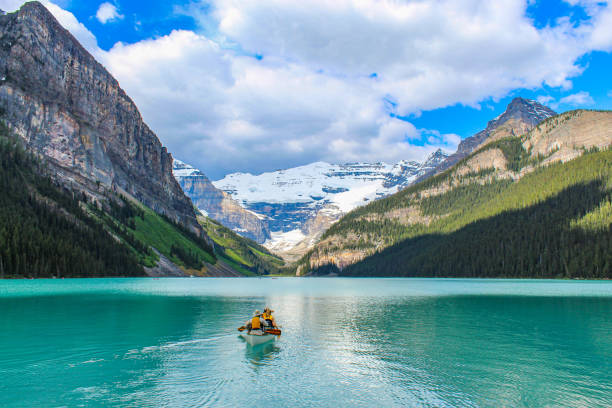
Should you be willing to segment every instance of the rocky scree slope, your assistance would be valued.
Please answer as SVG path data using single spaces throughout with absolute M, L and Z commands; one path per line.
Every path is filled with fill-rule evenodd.
M 137 108 L 109 72 L 90 55 L 68 31 L 64 29 L 45 7 L 36 1 L 24 4 L 19 11 L 0 16 L 0 106 L 5 112 L 4 117 L 12 133 L 18 135 L 26 144 L 27 148 L 45 157 L 48 164 L 54 168 L 58 181 L 96 197 L 99 186 L 130 195 L 154 210 L 191 227 L 195 231 L 200 231 L 190 200 L 185 196 L 172 174 L 172 157 L 143 121 Z
M 612 251 L 612 210 L 610 206 L 612 178 L 612 152 L 608 151 L 612 142 L 612 112 L 602 112 L 578 110 L 548 118 L 523 136 L 508 136 L 483 142 L 475 152 L 461 160 L 452 168 L 389 197 L 353 211 L 331 227 L 313 249 L 301 259 L 297 268 L 297 274 L 332 272 L 353 275 L 471 276 L 609 277 Z

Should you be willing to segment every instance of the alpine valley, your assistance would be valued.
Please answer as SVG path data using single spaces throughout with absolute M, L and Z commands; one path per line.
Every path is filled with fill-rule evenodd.
M 559 114 L 535 101 L 518 97 L 481 131 L 463 140 L 452 155 L 438 149 L 421 162 L 328 164 L 324 161 L 262 174 L 232 173 L 214 182 L 196 168 L 173 157 L 144 122 L 136 106 L 112 75 L 38 2 L 28 2 L 14 13 L 0 14 L 0 277 L 159 276 L 241 276 L 271 274 L 373 276 L 612 278 L 612 111 L 576 110 Z
M 200 211 L 244 236 L 253 239 L 289 260 L 296 260 L 310 248 L 327 228 L 352 209 L 397 192 L 409 185 L 417 178 L 432 171 L 444 162 L 448 156 L 438 149 L 422 163 L 402 161 L 393 165 L 384 163 L 351 163 L 340 165 L 318 162 L 303 166 L 256 175 L 245 173 L 234 173 L 212 183 L 202 172 L 178 160 L 174 161 L 174 174 L 181 186 Z

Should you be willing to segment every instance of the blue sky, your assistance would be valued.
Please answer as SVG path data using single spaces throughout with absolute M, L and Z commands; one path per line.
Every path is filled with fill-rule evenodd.
M 305 164 L 314 161 L 391 161 L 422 158 L 439 147 L 453 152 L 458 142 L 482 129 L 488 121 L 500 114 L 514 96 L 540 100 L 558 112 L 578 108 L 612 109 L 612 12 L 607 2 L 588 0 L 498 0 L 494 2 L 471 0 L 402 1 L 398 0 L 312 0 L 308 2 L 269 0 L 90 1 L 55 0 L 49 9 L 117 78 L 142 111 L 143 117 L 177 158 L 192 163 L 215 179 L 235 170 L 255 173 Z M 0 8 L 15 9 L 16 0 L 0 0 Z

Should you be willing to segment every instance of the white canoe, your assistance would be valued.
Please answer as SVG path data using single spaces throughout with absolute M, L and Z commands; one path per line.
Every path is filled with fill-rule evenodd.
M 252 345 L 256 345 L 265 343 L 274 340 L 276 336 L 271 334 L 265 333 L 267 334 L 252 334 L 254 333 L 249 334 L 245 331 L 241 333 L 241 336 L 245 339 L 248 344 Z

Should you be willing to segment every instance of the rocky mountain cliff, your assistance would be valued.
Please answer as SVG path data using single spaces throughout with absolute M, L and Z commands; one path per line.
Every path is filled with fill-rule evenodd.
M 425 173 L 415 181 L 418 182 L 443 171 L 448 169 L 473 152 L 484 143 L 510 136 L 520 136 L 532 129 L 539 123 L 548 118 L 556 115 L 556 112 L 536 101 L 518 97 L 513 99 L 506 109 L 500 116 L 488 122 L 486 128 L 472 136 L 461 141 L 456 152 L 448 157 L 435 168 Z
M 185 192 L 191 199 L 194 204 L 202 213 L 243 236 L 259 243 L 263 243 L 270 238 L 270 232 L 264 218 L 244 208 L 227 193 L 215 187 L 204 173 L 183 162 L 174 159 L 173 174 Z
M 328 230 L 317 244 L 298 264 L 297 273 L 339 273 L 357 275 L 459 276 L 538 276 L 542 277 L 611 276 L 612 260 L 610 248 L 612 219 L 610 203 L 612 199 L 612 112 L 578 110 L 547 118 L 521 137 L 513 133 L 514 125 L 500 135 L 493 131 L 483 140 L 475 140 L 476 150 L 442 173 L 415 184 L 396 194 L 350 212 Z M 527 123 L 518 114 L 519 122 Z
M 45 157 L 48 164 L 54 168 L 58 178 L 66 185 L 83 190 L 95 196 L 100 186 L 132 196 L 156 211 L 188 225 L 195 230 L 201 231 L 191 204 L 172 175 L 172 157 L 143 121 L 137 108 L 109 72 L 90 55 L 67 30 L 63 28 L 44 6 L 36 1 L 24 4 L 19 11 L 0 16 L 0 108 L 11 131 L 25 141 L 27 147 Z

